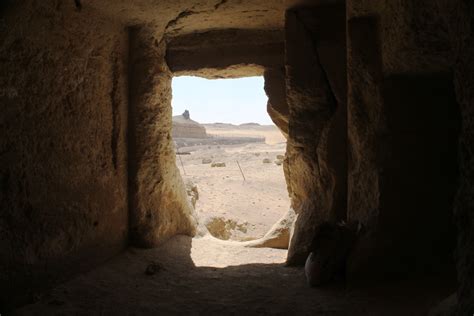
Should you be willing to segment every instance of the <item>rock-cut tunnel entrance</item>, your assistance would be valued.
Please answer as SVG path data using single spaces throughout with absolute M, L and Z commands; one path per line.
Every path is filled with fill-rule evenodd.
M 463 0 L 379 1 L 307 1 L 303 0 L 233 1 L 123 1 L 107 0 L 45 1 L 4 1 L 0 7 L 0 100 L 2 107 L 0 124 L 0 312 L 15 310 L 17 314 L 184 314 L 381 314 L 425 314 L 446 298 L 441 307 L 455 315 L 474 313 L 473 214 L 473 98 L 474 4 Z M 262 244 L 249 246 L 216 239 L 196 238 L 202 231 L 178 167 L 173 139 L 172 79 L 181 76 L 197 76 L 210 79 L 263 76 L 269 115 L 286 139 L 285 155 L 281 165 L 293 214 L 282 218 Z M 317 287 L 308 287 L 302 267 L 308 258 Z M 285 228 L 287 250 L 274 249 Z M 265 252 L 265 260 L 254 260 Z
M 275 233 L 275 229 L 267 235 L 274 224 L 279 223 L 279 240 L 272 235 L 273 247 L 288 249 L 290 221 L 283 228 L 280 220 L 289 211 L 290 203 L 283 169 L 286 147 L 286 139 L 271 120 L 266 110 L 268 98 L 265 94 L 263 77 L 254 77 L 208 80 L 201 77 L 173 77 L 173 100 L 172 134 L 176 153 L 176 162 L 201 229 L 207 229 L 210 235 L 222 240 L 241 241 L 253 241 L 254 245 L 268 244 L 269 240 L 254 241 Z

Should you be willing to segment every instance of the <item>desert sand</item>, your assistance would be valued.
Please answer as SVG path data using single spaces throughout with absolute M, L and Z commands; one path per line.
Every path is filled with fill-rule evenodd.
M 265 137 L 265 143 L 271 145 L 277 144 L 286 143 L 286 139 L 285 138 L 275 125 L 260 125 L 252 123 L 243 124 L 238 126 L 230 124 L 220 123 L 216 123 L 212 124 L 202 124 L 206 129 L 208 135 L 228 136 L 235 137 Z
M 428 280 L 416 284 L 408 283 L 392 284 L 386 287 L 378 287 L 370 292 L 343 288 L 342 284 L 324 288 L 310 288 L 306 283 L 303 269 L 283 266 L 287 251 L 267 248 L 245 248 L 236 243 L 221 241 L 211 237 L 195 238 L 176 236 L 160 247 L 153 249 L 130 249 L 90 272 L 83 274 L 57 287 L 47 294 L 38 297 L 36 304 L 28 305 L 16 311 L 15 315 L 288 315 L 422 315 L 446 294 L 439 290 L 438 280 Z
M 178 235 L 156 249 L 143 249 L 131 248 L 99 267 L 58 286 L 46 294 L 34 297 L 37 301 L 16 311 L 15 315 L 361 315 L 422 315 L 446 294 L 439 290 L 438 278 L 415 284 L 402 282 L 377 288 L 371 291 L 349 289 L 340 284 L 322 288 L 310 288 L 305 279 L 304 272 L 301 268 L 285 267 L 287 250 L 267 248 L 250 248 L 238 241 L 261 237 L 288 209 L 289 201 L 281 165 L 274 164 L 273 160 L 285 151 L 285 143 L 269 141 L 273 143 L 256 143 L 236 145 L 221 145 L 185 147 L 178 149 L 191 155 L 181 155 L 186 173 L 182 178 L 193 181 L 198 187 L 199 198 L 195 206 L 201 221 L 221 217 L 226 221 L 235 221 L 237 225 L 227 229 L 229 236 L 222 236 L 218 239 L 210 235 L 194 238 Z M 209 129 L 210 133 L 253 136 L 259 128 L 239 128 L 233 131 L 229 128 L 220 126 L 217 130 Z M 204 158 L 226 163 L 226 167 L 213 167 L 209 164 L 201 164 Z M 278 135 L 265 128 L 263 132 L 271 139 L 278 139 Z M 243 180 L 235 160 L 238 160 L 248 180 Z M 262 163 L 265 158 L 270 159 L 271 163 Z
M 206 124 L 206 133 L 212 137 L 265 137 L 265 142 L 230 145 L 212 144 L 179 148 L 179 152 L 191 153 L 187 155 L 177 155 L 177 164 L 186 183 L 191 182 L 197 186 L 199 195 L 195 208 L 200 222 L 205 223 L 213 236 L 221 239 L 243 241 L 256 239 L 262 237 L 280 217 L 288 211 L 290 204 L 282 165 L 274 163 L 285 153 L 286 141 L 280 131 L 274 126 L 265 126 L 250 124 L 238 126 L 227 124 Z M 226 167 L 212 167 L 212 163 L 224 163 Z

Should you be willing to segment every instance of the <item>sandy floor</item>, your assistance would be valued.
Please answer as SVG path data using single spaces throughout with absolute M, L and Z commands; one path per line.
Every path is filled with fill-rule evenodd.
M 24 307 L 16 311 L 15 315 L 404 315 L 425 315 L 428 310 L 450 293 L 440 280 L 425 280 L 417 282 L 403 282 L 366 291 L 346 289 L 342 284 L 326 288 L 311 288 L 307 286 L 303 269 L 284 267 L 287 250 L 263 248 L 245 248 L 240 242 L 219 240 L 208 235 L 202 238 L 192 238 L 185 236 L 176 236 L 159 248 L 146 250 L 131 248 L 93 271 L 83 274 L 40 297 L 38 302 Z M 247 223 L 247 232 L 234 229 L 232 238 L 237 240 L 249 237 L 260 237 L 288 209 L 289 204 L 281 166 L 261 163 L 263 158 L 273 159 L 284 152 L 284 144 L 273 143 L 222 147 L 201 148 L 188 156 L 182 156 L 187 174 L 185 178 L 190 179 L 198 185 L 200 197 L 196 208 L 201 219 L 221 216 L 227 219 L 232 219 L 241 224 Z M 227 163 L 225 168 L 214 168 L 202 164 L 201 160 L 210 156 L 213 160 Z M 243 182 L 236 161 L 240 162 L 248 180 Z M 150 267 L 155 267 L 154 271 L 147 273 Z
M 181 151 L 190 151 L 192 155 L 180 155 L 177 159 L 177 164 L 184 179 L 191 181 L 198 186 L 199 196 L 196 206 L 196 210 L 199 217 L 203 222 L 220 221 L 227 222 L 231 240 L 250 240 L 262 237 L 280 217 L 286 213 L 290 205 L 287 189 L 282 166 L 274 163 L 278 155 L 284 155 L 286 147 L 283 136 L 275 127 L 271 128 L 267 127 L 231 129 L 222 127 L 217 129 L 219 133 L 229 136 L 264 136 L 272 140 L 279 139 L 280 143 L 257 143 L 237 145 L 223 145 L 201 146 L 182 148 Z M 222 168 L 214 168 L 209 164 L 203 164 L 202 160 L 207 158 L 215 162 L 223 162 L 227 165 Z M 237 160 L 245 176 L 244 180 L 238 166 Z M 212 134 L 216 131 L 207 127 L 208 133 Z M 272 163 L 262 163 L 267 158 Z M 184 165 L 184 171 L 180 162 L 179 157 Z
M 283 267 L 285 251 L 272 249 L 254 249 L 244 248 L 235 243 L 206 238 L 194 239 L 178 235 L 160 248 L 147 250 L 130 249 L 97 269 L 82 275 L 56 288 L 34 305 L 28 305 L 17 311 L 15 315 L 405 315 L 424 315 L 429 308 L 450 292 L 437 290 L 441 287 L 438 280 L 399 284 L 366 292 L 345 289 L 341 286 L 319 289 L 307 287 L 302 269 Z M 144 272 L 152 261 L 163 267 L 153 275 L 148 275 Z

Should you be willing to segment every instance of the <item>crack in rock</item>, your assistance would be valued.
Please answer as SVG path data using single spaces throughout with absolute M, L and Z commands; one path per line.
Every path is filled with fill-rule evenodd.
M 165 31 L 172 27 L 176 26 L 180 20 L 184 18 L 194 14 L 205 13 L 209 13 L 213 11 L 213 10 L 193 11 L 195 10 L 186 9 L 178 14 L 176 17 L 168 22 L 165 28 Z M 221 0 L 216 4 L 214 6 L 214 10 L 217 10 L 218 8 L 228 2 L 228 0 Z
M 165 30 L 176 25 L 179 21 L 181 19 L 194 14 L 197 12 L 190 10 L 185 10 L 181 12 L 176 16 L 176 17 L 168 22 L 165 28 Z
M 219 3 L 218 2 L 215 6 L 214 4 L 215 11 L 216 10 L 221 6 L 228 2 L 228 0 L 220 0 Z

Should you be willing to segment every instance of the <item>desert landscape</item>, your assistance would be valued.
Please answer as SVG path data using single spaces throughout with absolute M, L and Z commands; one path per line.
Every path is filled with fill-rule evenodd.
M 236 125 L 223 123 L 205 124 L 200 125 L 205 128 L 206 137 L 202 138 L 202 131 L 195 126 L 197 122 L 190 120 L 188 115 L 186 131 L 199 131 L 199 137 L 194 138 L 180 131 L 179 135 L 188 137 L 174 137 L 177 155 L 176 162 L 193 203 L 200 223 L 204 224 L 212 236 L 223 240 L 248 241 L 260 238 L 288 211 L 290 204 L 282 164 L 286 148 L 286 140 L 276 126 L 251 123 Z M 182 116 L 175 116 L 173 129 L 177 132 L 176 121 L 183 123 Z

